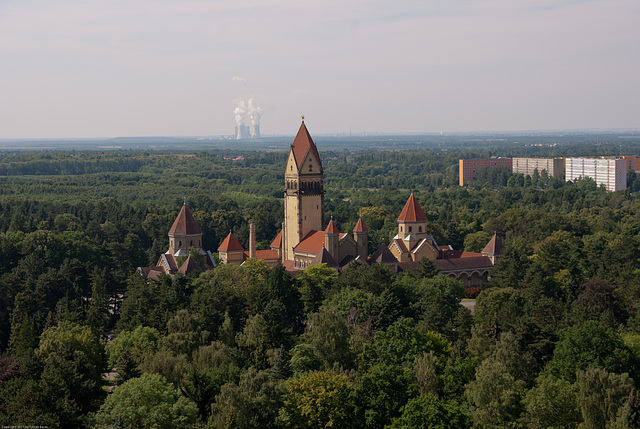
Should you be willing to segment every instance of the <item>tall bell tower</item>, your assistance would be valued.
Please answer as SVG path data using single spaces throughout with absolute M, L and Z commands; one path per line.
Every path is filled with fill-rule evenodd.
M 284 207 L 283 250 L 282 261 L 294 260 L 293 249 L 311 230 L 322 231 L 324 222 L 324 204 L 323 171 L 318 151 L 305 125 L 303 116 L 301 125 L 291 146 L 286 165 L 285 176 Z

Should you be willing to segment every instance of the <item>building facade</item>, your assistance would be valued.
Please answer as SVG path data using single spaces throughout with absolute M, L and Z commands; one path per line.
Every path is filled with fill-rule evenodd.
M 493 157 L 495 158 L 483 159 L 459 159 L 459 185 L 462 186 L 473 184 L 476 180 L 479 172 L 482 168 L 493 168 L 503 166 L 512 168 L 512 158 Z
M 210 251 L 204 251 L 202 248 L 202 231 L 185 204 L 181 209 L 178 215 L 168 233 L 169 239 L 169 247 L 166 253 L 161 254 L 156 266 L 150 267 L 139 267 L 138 270 L 146 277 L 153 280 L 161 275 L 168 275 L 172 277 L 177 273 L 188 274 L 193 271 L 200 272 L 216 268 L 216 264 Z
M 627 189 L 626 179 L 627 171 L 627 160 L 620 158 L 590 158 L 585 157 L 581 158 L 565 158 L 565 174 L 567 182 L 582 178 L 588 177 L 593 179 L 597 185 L 604 185 L 607 191 L 613 192 Z
M 564 180 L 565 176 L 565 166 L 563 158 L 512 158 L 512 173 L 519 173 L 533 177 L 537 168 L 538 174 L 542 174 L 543 169 L 547 173 L 548 177 L 556 177 Z

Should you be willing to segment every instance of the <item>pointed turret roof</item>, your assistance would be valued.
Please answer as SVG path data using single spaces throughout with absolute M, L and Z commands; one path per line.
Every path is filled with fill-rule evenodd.
M 355 226 L 353 231 L 356 232 L 367 232 L 368 230 L 361 218 L 359 218 L 359 219 Z
M 417 200 L 413 194 L 411 194 L 398 218 L 398 222 L 422 222 L 427 221 L 427 218 L 420 206 Z
M 321 250 L 313 259 L 310 264 L 313 265 L 325 263 L 327 267 L 335 268 L 339 267 L 338 266 L 335 261 L 331 255 L 323 245 Z
M 202 270 L 196 262 L 191 256 L 189 256 L 182 265 L 179 269 L 178 271 L 184 274 L 187 274 L 195 270 L 195 271 L 202 272 Z
M 276 237 L 272 242 L 270 245 L 270 247 L 274 248 L 272 247 L 278 248 L 282 247 L 282 230 L 280 230 L 280 231 Z
M 501 240 L 496 236 L 498 235 L 494 233 L 494 234 L 490 241 L 489 242 L 482 251 L 481 253 L 483 254 L 496 255 L 500 254 L 501 252 L 504 248 L 505 247 Z
M 379 263 L 383 264 L 396 263 L 398 262 L 394 255 L 391 252 L 385 243 L 383 242 L 379 247 L 375 253 L 371 256 L 370 261 Z
M 203 234 L 199 226 L 193 217 L 191 213 L 185 204 L 182 208 L 172 226 L 169 232 L 170 235 L 176 234 L 181 235 L 186 235 Z
M 316 146 L 311 137 L 303 121 L 295 138 L 291 146 L 291 149 L 293 152 L 296 163 L 297 168 L 300 169 L 305 158 L 308 152 L 311 150 L 319 161 L 320 159 Z M 320 172 L 322 172 L 322 168 L 320 165 Z
M 334 219 L 331 219 L 327 226 L 327 227 L 324 232 L 327 234 L 331 233 L 332 234 L 339 234 L 339 231 L 333 220 Z
M 232 233 L 230 232 L 224 240 L 223 242 L 218 249 L 220 251 L 243 251 L 244 249 Z

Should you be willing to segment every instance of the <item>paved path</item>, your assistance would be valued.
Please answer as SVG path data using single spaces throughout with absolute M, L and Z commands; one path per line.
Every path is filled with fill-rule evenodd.
M 475 311 L 475 307 L 476 301 L 474 300 L 472 301 L 464 301 L 460 303 L 463 306 L 469 309 L 472 315 L 474 315 Z

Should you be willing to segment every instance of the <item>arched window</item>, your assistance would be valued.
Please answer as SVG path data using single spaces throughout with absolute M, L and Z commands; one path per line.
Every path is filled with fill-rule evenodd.
M 422 232 L 422 228 L 423 227 L 419 226 L 419 232 Z
M 412 228 L 413 227 L 409 226 L 409 232 L 412 232 Z
M 401 225 L 400 227 L 400 232 L 404 231 L 403 230 L 403 228 Z
M 183 242 L 179 241 L 179 247 L 182 247 L 182 243 Z

